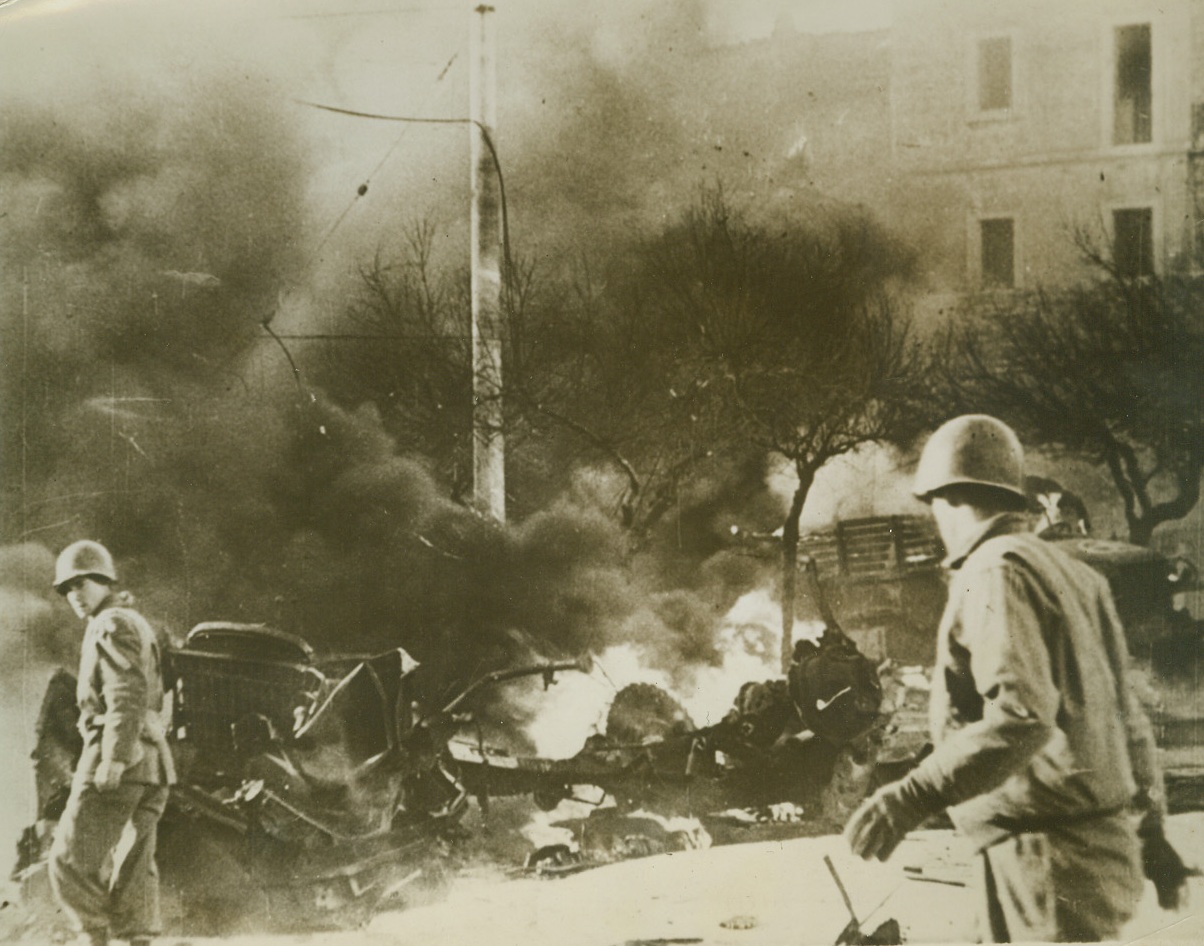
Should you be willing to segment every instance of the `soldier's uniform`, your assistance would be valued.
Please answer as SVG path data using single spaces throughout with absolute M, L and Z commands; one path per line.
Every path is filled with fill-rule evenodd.
M 980 850 L 987 942 L 1114 939 L 1140 899 L 1143 883 L 1140 847 L 1127 807 L 1135 796 L 1160 809 L 1163 795 L 1151 729 L 1128 684 L 1128 651 L 1105 580 L 1093 570 L 1028 532 L 1022 516 L 1005 515 L 984 523 L 981 533 L 951 555 L 950 599 L 940 631 L 930 713 L 936 749 L 913 775 L 946 803 L 952 820 Z
M 158 646 L 154 632 L 143 617 L 112 594 L 89 619 L 82 646 L 77 694 L 84 748 L 76 770 L 68 803 L 58 826 L 50 856 L 50 879 L 57 895 L 85 931 L 94 934 L 109 931 L 122 938 L 140 940 L 160 932 L 158 878 L 155 857 L 158 824 L 176 776 L 162 721 L 164 701 Z M 125 766 L 118 786 L 102 792 L 95 785 L 98 767 L 115 763 Z M 128 823 L 133 829 L 133 844 L 118 864 L 110 861 Z
M 1020 511 L 1025 505 L 1022 447 L 1011 428 L 987 415 L 966 415 L 936 430 L 922 453 L 913 491 L 931 504 L 949 554 L 949 597 L 940 627 L 930 706 L 934 751 L 903 778 L 879 789 L 851 818 L 845 830 L 855 854 L 885 860 L 909 831 L 942 809 L 978 849 L 981 933 L 985 942 L 1096 941 L 1116 938 L 1142 895 L 1143 873 L 1155 882 L 1162 906 L 1178 905 L 1186 870 L 1163 834 L 1164 793 L 1150 724 L 1130 689 L 1128 649 L 1107 583 L 1099 573 L 1031 533 Z M 1129 807 L 1143 815 L 1139 834 Z

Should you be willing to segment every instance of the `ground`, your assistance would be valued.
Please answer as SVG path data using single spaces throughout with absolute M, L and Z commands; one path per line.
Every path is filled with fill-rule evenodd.
M 834 943 L 850 917 L 823 857 L 831 859 L 867 932 L 889 917 L 899 921 L 907 943 L 957 943 L 974 941 L 971 890 L 967 887 L 969 851 L 950 831 L 924 831 L 907 838 L 887 865 L 866 864 L 851 857 L 840 837 L 831 836 L 736 844 L 627 861 L 558 879 L 506 879 L 502 873 L 483 872 L 462 877 L 446 899 L 433 905 L 377 916 L 363 931 L 295 936 L 166 939 L 165 946 L 208 946 L 219 942 L 236 946 L 333 946 L 438 943 L 496 946 L 645 946 L 678 943 L 706 946 L 803 946 Z M 1204 942 L 1204 878 L 1192 878 L 1191 902 L 1200 907 L 1167 914 L 1158 907 L 1152 886 L 1125 934 L 1124 943 Z M 1189 864 L 1204 865 L 1204 812 L 1172 816 L 1167 833 Z
M 799 946 L 834 943 L 850 917 L 823 858 L 830 855 L 867 933 L 888 917 L 899 920 L 907 943 L 970 942 L 974 940 L 972 895 L 967 882 L 969 852 L 950 831 L 918 832 L 903 843 L 888 865 L 867 864 L 852 858 L 841 838 L 833 836 L 720 847 L 627 862 L 554 882 L 525 881 L 505 886 L 485 884 L 462 890 L 438 906 L 378 918 L 368 930 L 382 942 L 474 942 L 509 946 L 572 943 L 582 946 L 684 942 L 722 946 Z M 1137 916 L 1126 931 L 1126 941 L 1204 942 L 1204 919 L 1189 908 L 1174 915 L 1161 911 L 1151 886 Z M 1204 864 L 1204 814 L 1174 816 L 1168 834 L 1191 864 Z M 1194 903 L 1204 904 L 1204 878 L 1192 878 Z

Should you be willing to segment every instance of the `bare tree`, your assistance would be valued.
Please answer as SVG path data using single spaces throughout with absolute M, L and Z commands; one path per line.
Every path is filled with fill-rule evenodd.
M 350 299 L 335 328 L 328 333 L 330 343 L 319 348 L 311 366 L 312 377 L 338 401 L 353 406 L 374 403 L 386 428 L 405 449 L 428 458 L 453 495 L 471 492 L 472 369 L 466 276 L 439 271 L 433 259 L 435 226 L 424 220 L 408 228 L 405 244 L 397 259 L 387 262 L 381 252 L 359 269 L 359 292 Z
M 544 282 L 539 291 L 510 296 L 511 339 L 505 392 L 509 424 L 532 435 L 523 463 L 541 463 L 562 475 L 586 463 L 611 468 L 624 484 L 616 496 L 615 512 L 630 536 L 633 549 L 641 546 L 666 512 L 678 503 L 698 470 L 721 452 L 728 441 L 703 414 L 706 400 L 697 398 L 697 385 L 685 380 L 690 354 L 666 335 L 666 327 L 649 303 L 646 275 L 621 248 L 600 261 L 582 260 L 568 288 L 559 289 Z
M 359 291 L 347 305 L 315 364 L 313 378 L 339 402 L 351 406 L 374 403 L 387 429 L 405 450 L 427 458 L 456 501 L 471 493 L 471 439 L 474 393 L 470 339 L 470 303 L 465 272 L 440 268 L 433 257 L 435 226 L 426 220 L 411 227 L 396 259 L 387 263 L 380 252 L 360 270 Z M 625 340 L 622 327 L 607 320 L 585 286 L 570 300 L 552 280 L 541 278 L 533 265 L 517 257 L 506 259 L 502 303 L 505 316 L 503 401 L 510 499 L 519 515 L 564 490 L 568 472 L 582 462 L 604 461 L 621 470 L 629 485 L 619 504 L 624 523 L 635 531 L 640 519 L 636 508 L 646 481 L 626 456 L 638 429 L 642 392 L 621 367 L 624 357 L 643 347 Z
M 707 192 L 679 227 L 667 233 L 648 255 L 656 281 L 656 307 L 672 346 L 686 354 L 678 359 L 679 385 L 692 384 L 698 412 L 715 418 L 712 426 L 751 446 L 786 458 L 798 480 L 783 523 L 782 560 L 783 661 L 790 660 L 800 519 L 817 472 L 830 460 L 871 442 L 907 440 L 914 435 L 920 413 L 913 406 L 926 388 L 926 355 L 886 290 L 891 280 L 907 272 L 908 254 L 862 213 L 844 210 L 821 226 L 752 224 L 729 207 L 720 191 Z
M 1062 292 L 1042 291 L 985 306 L 969 322 L 951 331 L 944 403 L 954 410 L 986 410 L 1011 422 L 1030 442 L 1066 450 L 1106 465 L 1123 502 L 1131 542 L 1147 544 L 1156 526 L 1186 516 L 1198 502 L 1204 457 L 1204 378 L 1199 370 L 1204 356 L 1203 288 L 1198 280 L 1184 277 L 1131 276 L 1121 271 L 1097 252 L 1088 255 L 1104 274 L 1104 280 Z
M 789 461 L 799 479 L 783 525 L 783 625 L 788 658 L 794 621 L 795 573 L 801 513 L 817 472 L 830 460 L 874 441 L 910 439 L 924 414 L 914 406 L 926 376 L 924 354 L 887 290 L 892 281 L 907 274 L 911 256 L 865 213 L 842 207 L 817 224 L 788 220 L 752 222 L 730 207 L 721 190 L 709 190 L 677 221 L 655 236 L 582 262 L 572 288 L 560 288 L 520 263 L 508 264 L 504 301 L 509 329 L 504 389 L 510 482 L 535 509 L 532 497 L 564 490 L 571 471 L 585 464 L 610 466 L 622 479 L 615 510 L 636 549 L 650 540 L 666 515 L 714 494 L 718 480 L 735 489 L 773 453 Z M 405 262 L 391 271 L 377 265 L 364 270 L 364 292 L 347 317 L 380 332 L 407 336 L 396 345 L 356 354 L 356 384 L 375 388 L 375 399 L 389 398 L 385 422 L 425 453 L 454 458 L 463 441 L 443 442 L 449 418 L 468 431 L 470 371 L 461 339 L 464 299 L 433 284 L 424 230 L 417 230 Z

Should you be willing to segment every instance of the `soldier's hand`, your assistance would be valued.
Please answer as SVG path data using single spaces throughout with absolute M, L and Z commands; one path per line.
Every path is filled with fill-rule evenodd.
M 882 787 L 861 805 L 846 825 L 844 835 L 853 853 L 865 859 L 887 860 L 907 834 L 925 820 L 929 812 L 910 798 L 900 782 Z
M 1160 826 L 1155 829 L 1143 830 L 1141 834 L 1143 871 L 1145 876 L 1154 883 L 1160 905 L 1164 910 L 1173 911 L 1186 906 L 1187 878 L 1195 872 L 1186 867 L 1180 856 L 1167 840 Z
M 125 769 L 125 764 L 118 761 L 102 760 L 98 765 L 93 778 L 93 783 L 99 792 L 108 792 L 114 790 L 120 785 Z

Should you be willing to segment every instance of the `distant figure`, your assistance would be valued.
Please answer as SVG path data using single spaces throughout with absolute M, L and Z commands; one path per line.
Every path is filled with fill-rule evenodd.
M 1163 835 L 1165 798 L 1149 721 L 1129 687 L 1127 646 L 1107 583 L 1094 569 L 1033 534 L 1027 519 L 1022 447 L 1013 430 L 993 417 L 973 414 L 952 420 L 933 433 L 921 456 L 913 492 L 930 505 L 948 554 L 949 597 L 940 626 L 930 705 L 934 751 L 900 780 L 880 788 L 850 819 L 844 832 L 853 851 L 864 858 L 887 859 L 906 834 L 933 814 L 944 811 L 977 848 L 981 935 L 985 942 L 1113 940 L 1131 917 L 1143 891 L 1142 869 L 1154 882 L 1164 908 L 1179 906 L 1187 871 Z
M 113 589 L 117 579 L 111 553 L 100 543 L 84 540 L 68 546 L 58 557 L 53 588 L 66 598 L 76 615 L 87 622 L 81 649 L 77 693 L 83 749 L 50 853 L 50 879 L 56 896 L 93 946 L 105 946 L 112 935 L 129 941 L 132 946 L 146 946 L 160 931 L 158 875 L 155 859 L 157 828 L 176 774 L 161 720 L 164 698 L 158 644 L 149 623 L 130 606 L 132 598 Z M 113 863 L 114 852 L 128 827 L 132 830 L 132 843 L 122 859 Z
M 1043 538 L 1052 539 L 1081 537 L 1091 534 L 1091 524 L 1085 503 L 1078 495 L 1066 489 L 1054 480 L 1031 476 L 1024 479 L 1030 511 L 1037 518 L 1032 531 Z

